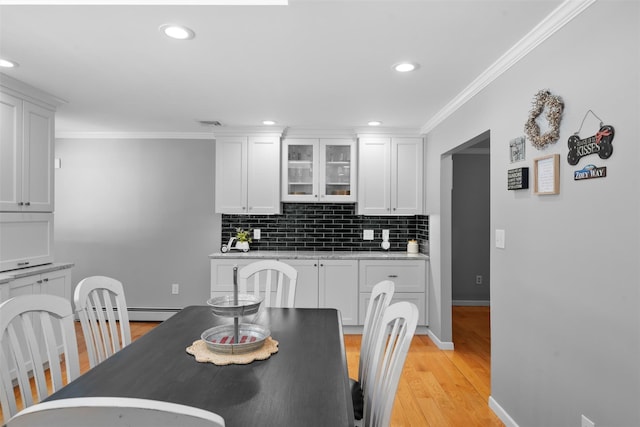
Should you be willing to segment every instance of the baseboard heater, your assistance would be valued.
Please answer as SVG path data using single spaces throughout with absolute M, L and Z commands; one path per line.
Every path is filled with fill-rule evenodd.
M 128 307 L 129 321 L 162 321 L 166 320 L 181 310 L 183 308 L 139 307 Z

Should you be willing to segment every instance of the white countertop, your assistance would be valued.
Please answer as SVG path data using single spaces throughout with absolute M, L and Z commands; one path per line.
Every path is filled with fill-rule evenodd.
M 366 251 L 277 251 L 259 250 L 244 252 L 235 250 L 226 253 L 216 252 L 209 255 L 209 258 L 215 259 L 224 258 L 270 259 L 345 259 L 368 260 L 428 260 L 429 256 L 425 254 L 410 254 L 406 252 Z
M 6 283 L 13 280 L 23 277 L 26 277 L 38 274 L 46 273 L 64 269 L 71 268 L 75 265 L 72 263 L 51 263 L 42 265 L 25 268 L 6 271 L 0 273 L 0 284 Z

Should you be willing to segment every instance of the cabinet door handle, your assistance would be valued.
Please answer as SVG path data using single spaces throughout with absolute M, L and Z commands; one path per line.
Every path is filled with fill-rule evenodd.
M 25 202 L 26 207 L 27 206 L 30 206 L 30 202 Z
M 317 264 L 315 262 L 313 266 L 316 267 L 317 267 Z
M 37 282 L 38 284 L 42 284 L 42 280 L 38 280 Z
M 394 206 L 393 211 L 396 211 L 396 208 Z
M 44 278 L 43 280 L 44 282 L 48 282 L 50 280 L 48 278 Z
M 24 262 L 18 262 L 17 265 L 20 266 L 24 266 L 29 265 L 30 262 L 26 261 Z
M 324 264 L 320 264 L 320 267 L 324 267 Z
M 246 210 L 246 207 L 244 206 L 241 208 L 244 210 Z
M 392 274 L 387 276 L 390 278 L 396 278 L 399 276 L 395 274 Z
M 18 206 L 22 206 L 25 204 L 22 202 L 18 202 Z

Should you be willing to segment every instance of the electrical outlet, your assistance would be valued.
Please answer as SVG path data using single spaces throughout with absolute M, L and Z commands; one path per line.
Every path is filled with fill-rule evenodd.
M 504 249 L 505 247 L 505 230 L 503 229 L 496 229 L 495 232 L 495 247 L 497 248 Z
M 253 239 L 256 240 L 260 240 L 261 236 L 261 230 L 259 229 L 254 229 L 253 232 Z
M 476 275 L 476 285 L 482 285 L 483 281 L 483 276 L 481 275 Z
M 172 289 L 171 287 L 172 293 L 173 294 L 175 295 L 179 294 L 179 284 L 172 284 Z
M 366 229 L 364 230 L 363 231 L 363 240 L 373 240 L 374 238 L 374 231 L 370 229 Z
M 581 427 L 595 427 L 595 423 L 588 418 L 584 415 L 582 415 L 581 418 Z

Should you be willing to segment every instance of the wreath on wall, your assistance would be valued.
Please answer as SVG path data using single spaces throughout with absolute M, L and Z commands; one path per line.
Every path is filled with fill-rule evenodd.
M 547 90 L 540 90 L 535 96 L 532 108 L 529 114 L 529 118 L 525 124 L 525 132 L 534 147 L 538 149 L 543 149 L 548 145 L 556 142 L 559 138 L 559 131 L 561 118 L 564 106 L 562 99 L 558 96 L 553 95 Z M 549 124 L 549 130 L 540 136 L 540 128 L 536 120 L 546 108 L 547 109 L 546 118 Z

